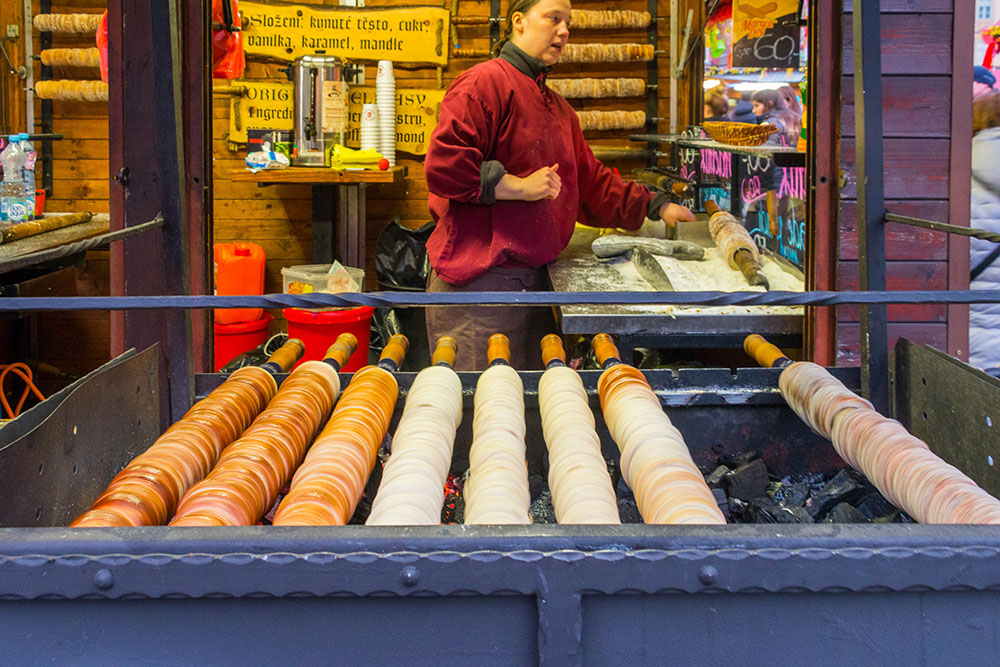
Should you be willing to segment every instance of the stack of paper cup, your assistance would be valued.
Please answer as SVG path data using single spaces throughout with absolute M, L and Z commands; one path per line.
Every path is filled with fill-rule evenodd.
M 378 123 L 379 151 L 389 162 L 390 166 L 395 166 L 395 83 L 391 60 L 379 60 L 376 81 L 376 101 L 378 109 Z
M 379 122 L 377 104 L 363 104 L 360 127 L 360 150 L 373 149 L 378 150 L 380 144 L 378 130 Z

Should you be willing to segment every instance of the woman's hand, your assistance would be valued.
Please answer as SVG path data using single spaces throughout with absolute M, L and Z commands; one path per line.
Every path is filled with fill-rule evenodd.
M 561 180 L 557 173 L 559 166 L 557 162 L 551 167 L 544 167 L 523 178 L 516 177 L 511 174 L 505 174 L 497 184 L 495 191 L 497 200 L 508 200 L 537 201 L 543 199 L 556 199 L 561 191 Z
M 672 225 L 680 221 L 695 221 L 696 218 L 693 212 L 685 206 L 673 203 L 667 203 L 660 207 L 660 218 L 668 224 Z

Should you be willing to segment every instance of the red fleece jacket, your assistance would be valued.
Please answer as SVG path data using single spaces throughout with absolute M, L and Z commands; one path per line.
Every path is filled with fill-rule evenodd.
M 463 285 L 497 266 L 540 267 L 553 260 L 568 244 L 576 221 L 596 227 L 640 228 L 654 194 L 639 184 L 627 183 L 596 159 L 584 139 L 575 111 L 561 96 L 542 86 L 501 58 L 496 58 L 468 69 L 451 84 L 441 104 L 438 124 L 433 132 L 424 166 L 429 190 L 429 208 L 437 225 L 427 243 L 430 262 L 439 276 L 451 284 Z M 480 167 L 484 161 L 498 160 L 510 174 L 523 178 L 543 167 L 558 164 L 562 190 L 555 200 L 526 201 L 499 201 L 489 206 L 480 204 Z

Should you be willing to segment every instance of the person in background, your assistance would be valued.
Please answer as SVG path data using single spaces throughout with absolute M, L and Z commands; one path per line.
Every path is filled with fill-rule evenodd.
M 727 95 L 731 100 L 735 100 L 731 107 L 730 114 L 730 119 L 734 122 L 753 124 L 757 124 L 757 118 L 753 110 L 753 106 L 751 101 L 745 99 L 742 93 L 732 88 L 727 90 Z
M 718 92 L 713 91 L 706 95 L 704 106 L 704 121 L 730 121 L 729 110 L 729 105 L 725 97 Z
M 596 227 L 639 229 L 647 216 L 667 222 L 696 219 L 689 209 L 669 202 L 666 193 L 654 194 L 640 184 L 623 181 L 617 173 L 598 162 L 583 136 L 575 110 L 564 98 L 547 88 L 546 78 L 562 54 L 569 37 L 571 6 L 569 0 L 510 0 L 504 37 L 496 44 L 495 58 L 471 68 L 452 81 L 440 106 L 439 119 L 429 141 L 424 167 L 429 191 L 428 206 L 437 224 L 426 245 L 432 270 L 428 280 L 428 292 L 495 291 L 542 291 L 550 289 L 545 267 L 568 245 L 577 221 Z M 457 370 L 480 370 L 486 367 L 486 343 L 490 334 L 501 332 L 511 339 L 512 366 L 519 369 L 540 368 L 539 340 L 555 328 L 550 308 L 500 307 L 441 307 L 429 307 L 426 312 L 429 342 L 447 333 L 458 340 Z
M 973 103 L 972 175 L 971 189 L 971 226 L 995 233 L 1000 233 L 1000 92 L 993 90 L 978 96 Z M 978 367 L 995 376 L 1000 377 L 1000 304 L 970 304 L 969 336 L 970 340 L 969 359 L 971 365 Z M 970 242 L 971 289 L 1000 289 L 1000 245 L 974 238 Z
M 776 126 L 779 131 L 771 136 L 766 143 L 772 144 L 791 146 L 797 145 L 800 119 L 796 119 L 794 115 L 789 110 L 782 95 L 777 90 L 759 90 L 753 96 L 753 110 L 760 124 L 770 124 Z
M 801 118 L 802 112 L 802 107 L 796 90 L 790 86 L 786 85 L 778 89 L 778 91 L 782 96 L 785 101 L 788 108 L 791 113 L 795 114 Z
M 973 95 L 974 99 L 982 95 L 995 90 L 996 79 L 993 73 L 988 69 L 982 66 L 973 66 L 974 75 Z

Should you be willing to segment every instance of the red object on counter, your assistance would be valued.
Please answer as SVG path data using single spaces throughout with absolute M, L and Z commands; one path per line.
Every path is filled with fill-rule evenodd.
M 46 195 L 45 189 L 35 189 L 35 196 L 34 217 L 40 217 L 43 215 Z
M 215 268 L 216 295 L 262 295 L 264 287 L 265 255 L 263 248 L 253 243 L 237 242 L 229 244 L 216 244 L 213 249 Z M 214 309 L 214 321 L 219 324 L 230 324 L 255 321 L 262 317 L 263 309 L 259 308 Z
M 346 365 L 341 369 L 345 372 L 353 372 L 368 364 L 371 318 L 374 311 L 374 307 L 362 306 L 363 307 L 329 311 L 313 311 L 294 308 L 283 309 L 283 313 L 288 323 L 288 337 L 300 339 L 305 345 L 305 353 L 296 366 L 308 360 L 322 360 L 325 353 L 341 333 L 351 333 L 357 338 L 357 348 Z
M 216 371 L 237 356 L 255 348 L 266 341 L 268 336 L 268 327 L 273 317 L 266 311 L 260 319 L 249 322 L 241 322 L 230 324 L 223 324 L 215 323 L 214 328 L 214 345 L 213 366 Z
M 213 31 L 212 40 L 213 78 L 224 79 L 234 79 L 239 78 L 243 75 L 245 67 L 245 59 L 242 42 L 242 31 L 227 31 L 227 17 L 235 28 L 239 28 L 241 21 L 238 10 L 238 4 L 236 0 L 213 0 L 212 17 L 213 24 L 223 25 L 222 29 Z
M 389 169 L 390 165 L 389 161 L 385 158 L 383 158 L 379 161 L 378 165 L 380 170 L 385 171 Z

